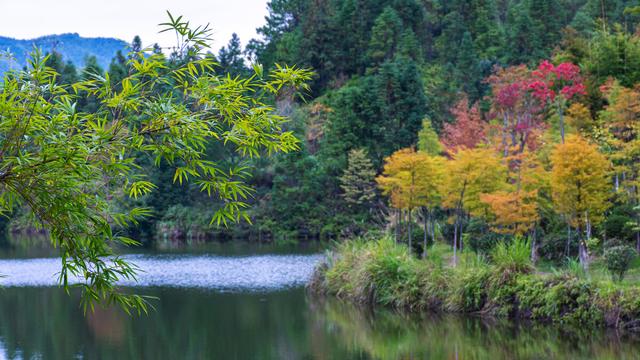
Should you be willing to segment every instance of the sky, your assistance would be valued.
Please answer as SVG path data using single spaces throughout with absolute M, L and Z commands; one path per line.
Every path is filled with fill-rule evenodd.
M 77 33 L 85 37 L 114 37 L 130 42 L 135 35 L 139 35 L 145 47 L 157 42 L 164 47 L 174 46 L 175 36 L 166 33 L 158 34 L 158 24 L 167 20 L 166 9 L 174 15 L 182 15 L 194 25 L 210 24 L 213 30 L 213 41 L 212 48 L 215 52 L 227 43 L 234 31 L 241 39 L 243 47 L 251 39 L 257 37 L 255 29 L 263 25 L 267 14 L 267 0 L 78 0 L 0 0 L 0 14 L 4 15 L 0 23 L 0 35 L 21 39 L 29 39 L 45 35 L 67 33 Z

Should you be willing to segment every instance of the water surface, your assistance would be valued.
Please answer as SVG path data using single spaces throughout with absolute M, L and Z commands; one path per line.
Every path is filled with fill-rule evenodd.
M 264 247 L 216 245 L 189 251 L 174 248 L 140 252 L 126 257 L 142 268 L 138 284 L 125 283 L 127 291 L 158 297 L 149 316 L 129 317 L 117 309 L 99 309 L 94 313 L 84 316 L 75 291 L 69 297 L 54 284 L 60 261 L 40 251 L 31 260 L 26 253 L 16 260 L 7 255 L 0 262 L 0 272 L 9 276 L 0 280 L 5 286 L 0 292 L 0 359 L 640 359 L 640 342 L 631 335 L 601 330 L 567 328 L 534 324 L 519 324 L 467 317 L 435 315 L 409 316 L 382 309 L 363 309 L 328 299 L 315 299 L 307 296 L 302 286 L 321 257 L 316 250 L 290 248 L 286 250 Z

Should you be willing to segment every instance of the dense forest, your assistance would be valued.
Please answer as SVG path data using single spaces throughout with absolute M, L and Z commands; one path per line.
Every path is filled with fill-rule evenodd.
M 292 126 L 305 141 L 302 151 L 278 157 L 276 162 L 262 167 L 253 181 L 261 188 L 255 213 L 257 227 L 290 236 L 349 237 L 404 221 L 416 239 L 425 234 L 420 225 L 430 223 L 425 231 L 448 242 L 456 241 L 480 250 L 489 248 L 499 239 L 514 235 L 535 235 L 541 256 L 558 259 L 578 252 L 576 238 L 588 229 L 590 238 L 630 244 L 637 241 L 638 187 L 637 90 L 640 49 L 635 30 L 639 19 L 631 1 L 351 1 L 272 1 L 267 24 L 258 31 L 265 37 L 246 46 L 252 57 L 265 64 L 292 63 L 310 67 L 316 72 L 311 93 L 304 103 L 280 107 L 294 117 Z M 574 195 L 569 174 L 584 173 L 600 181 L 586 191 L 593 198 L 569 205 L 568 200 Z M 414 170 L 423 186 L 401 179 Z M 377 189 L 374 177 L 384 172 L 389 181 Z M 584 164 L 576 163 L 570 156 L 584 159 Z M 559 166 L 568 167 L 568 174 L 561 174 Z M 566 147 L 554 148 L 566 139 Z
M 258 29 L 261 39 L 253 39 L 243 48 L 236 35 L 216 54 L 207 55 L 218 63 L 214 71 L 234 77 L 251 75 L 250 63 L 261 63 L 267 72 L 282 64 L 293 64 L 314 71 L 309 90 L 301 96 L 285 92 L 272 99 L 281 114 L 292 118 L 287 126 L 301 141 L 297 152 L 247 160 L 213 143 L 207 148 L 208 160 L 252 169 L 249 184 L 256 188 L 249 213 L 252 224 L 224 229 L 212 227 L 209 221 L 220 204 L 200 192 L 196 184 L 177 185 L 174 170 L 165 163 L 146 169 L 159 188 L 136 201 L 151 209 L 152 216 L 130 230 L 137 238 L 193 239 L 243 237 L 261 241 L 295 241 L 300 239 L 353 237 L 385 228 L 422 251 L 418 239 L 441 240 L 482 251 L 491 248 L 498 240 L 514 236 L 532 236 L 538 255 L 554 260 L 579 252 L 580 245 L 602 247 L 604 242 L 640 246 L 638 230 L 638 111 L 640 71 L 640 38 L 635 33 L 640 17 L 633 1 L 569 0 L 493 0 L 463 1 L 417 0 L 348 0 L 344 1 L 272 0 L 265 25 Z M 55 53 L 47 59 L 63 84 L 106 72 L 114 85 L 131 72 L 130 56 L 119 52 L 106 70 L 90 57 L 82 68 Z M 90 113 L 95 106 L 93 97 L 85 96 L 76 106 Z M 9 224 L 13 232 L 29 227 L 19 215 Z M 133 53 L 141 51 L 142 41 L 137 37 L 131 46 Z M 176 62 L 174 54 L 165 57 L 166 63 Z M 153 53 L 164 57 L 162 50 L 156 47 Z M 587 175 L 587 184 L 575 174 Z

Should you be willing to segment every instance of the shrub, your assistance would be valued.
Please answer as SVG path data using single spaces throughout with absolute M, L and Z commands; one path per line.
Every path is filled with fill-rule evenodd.
M 500 234 L 493 232 L 487 223 L 481 220 L 476 219 L 472 219 L 466 227 L 465 230 L 465 242 L 475 253 L 489 254 L 498 243 L 511 240 L 511 235 Z
M 612 247 L 606 250 L 604 254 L 606 265 L 614 280 L 621 281 L 623 278 L 635 256 L 635 251 L 631 247 L 624 245 Z

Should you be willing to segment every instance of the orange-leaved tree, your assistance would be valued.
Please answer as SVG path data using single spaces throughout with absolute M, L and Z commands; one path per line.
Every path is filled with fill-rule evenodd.
M 640 91 L 623 87 L 616 82 L 611 82 L 602 87 L 609 105 L 599 113 L 600 123 L 604 130 L 601 134 L 601 142 L 613 164 L 615 176 L 615 190 L 637 208 L 640 204 Z M 640 229 L 636 229 L 636 249 L 640 253 Z M 636 212 L 636 222 L 640 224 L 640 212 Z
M 535 229 L 540 217 L 541 189 L 546 189 L 548 182 L 548 174 L 534 153 L 526 151 L 524 153 L 516 154 L 507 159 L 509 164 L 516 164 L 509 172 L 509 177 L 506 189 L 491 193 L 481 195 L 479 199 L 488 205 L 493 216 L 491 221 L 494 232 L 522 236 L 529 234 L 531 238 L 531 256 L 533 261 L 537 259 Z

